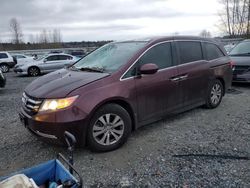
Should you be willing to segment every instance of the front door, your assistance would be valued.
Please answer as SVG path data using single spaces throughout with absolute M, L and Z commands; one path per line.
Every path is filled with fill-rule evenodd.
M 150 75 L 142 75 L 135 79 L 137 98 L 137 108 L 138 118 L 139 122 L 148 122 L 156 120 L 166 115 L 166 113 L 170 113 L 181 105 L 180 100 L 179 84 L 175 80 L 177 73 L 177 69 L 174 63 L 173 59 L 172 46 L 171 42 L 165 42 L 156 45 L 152 47 L 143 55 L 139 59 L 136 64 L 137 69 L 144 64 L 151 63 L 156 64 L 159 68 L 158 72 L 154 74 Z

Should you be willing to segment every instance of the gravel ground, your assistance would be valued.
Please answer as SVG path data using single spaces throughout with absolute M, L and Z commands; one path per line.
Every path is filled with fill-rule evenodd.
M 75 164 L 83 178 L 85 187 L 196 187 L 250 187 L 250 92 L 250 85 L 233 85 L 236 92 L 228 93 L 223 99 L 222 103 L 218 108 L 211 110 L 201 108 L 197 108 L 168 119 L 146 126 L 133 133 L 126 144 L 118 150 L 106 153 L 93 153 L 86 149 L 77 149 L 75 153 Z M 11 72 L 6 74 L 7 78 L 7 83 L 6 88 L 0 90 L 0 176 L 8 174 L 17 170 L 29 167 L 55 157 L 56 153 L 61 152 L 66 154 L 65 148 L 47 144 L 39 140 L 28 132 L 20 123 L 18 117 L 18 113 L 21 102 L 20 98 L 23 90 L 27 84 L 31 82 L 34 78 L 24 77 L 18 77 Z

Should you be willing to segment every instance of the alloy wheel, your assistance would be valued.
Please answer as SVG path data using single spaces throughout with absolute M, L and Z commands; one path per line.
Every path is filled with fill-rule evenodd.
M 32 76 L 38 76 L 39 72 L 39 70 L 35 67 L 31 67 L 29 70 L 29 74 Z
M 217 82 L 212 88 L 210 97 L 211 99 L 211 101 L 213 105 L 217 105 L 219 103 L 222 96 L 222 91 L 221 84 L 220 86 Z
M 121 117 L 115 114 L 107 113 L 109 114 L 105 114 L 98 118 L 98 119 L 95 123 L 92 130 L 93 137 L 98 144 L 105 145 L 105 146 L 114 144 L 120 140 L 124 133 L 124 122 Z
M 1 69 L 3 73 L 5 73 L 9 71 L 9 67 L 6 65 L 1 65 L 0 68 Z

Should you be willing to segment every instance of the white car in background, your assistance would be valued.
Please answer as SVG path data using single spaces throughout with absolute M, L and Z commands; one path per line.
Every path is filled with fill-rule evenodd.
M 13 54 L 12 57 L 15 58 L 16 58 L 17 62 L 17 64 L 22 64 L 33 61 L 34 59 L 34 57 L 25 55 L 23 54 Z
M 72 65 L 74 63 L 78 60 L 77 58 L 71 55 L 62 53 L 58 54 L 48 54 L 30 62 L 22 64 L 17 64 L 14 69 L 14 72 L 21 75 L 38 76 L 38 75 L 47 73 L 52 72 L 65 67 L 66 66 Z
M 3 73 L 9 72 L 9 69 L 14 67 L 16 64 L 15 59 L 7 52 L 3 51 L 1 52 L 0 50 L 0 68 Z

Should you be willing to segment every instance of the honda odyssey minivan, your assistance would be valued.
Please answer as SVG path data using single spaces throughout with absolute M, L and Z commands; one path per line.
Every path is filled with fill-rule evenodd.
M 139 40 L 109 43 L 91 53 L 71 66 L 38 78 L 25 88 L 22 98 L 23 103 L 20 114 L 20 118 L 25 127 L 37 136 L 50 140 L 63 141 L 63 133 L 67 130 L 76 136 L 78 144 L 82 146 L 87 145 L 91 150 L 100 151 L 106 151 L 113 150 L 121 146 L 127 139 L 131 132 L 142 126 L 156 121 L 171 115 L 204 105 L 208 108 L 216 108 L 221 102 L 226 90 L 230 87 L 232 79 L 232 64 L 224 49 L 215 40 L 202 38 L 178 36 L 179 37 L 161 37 L 144 40 Z

